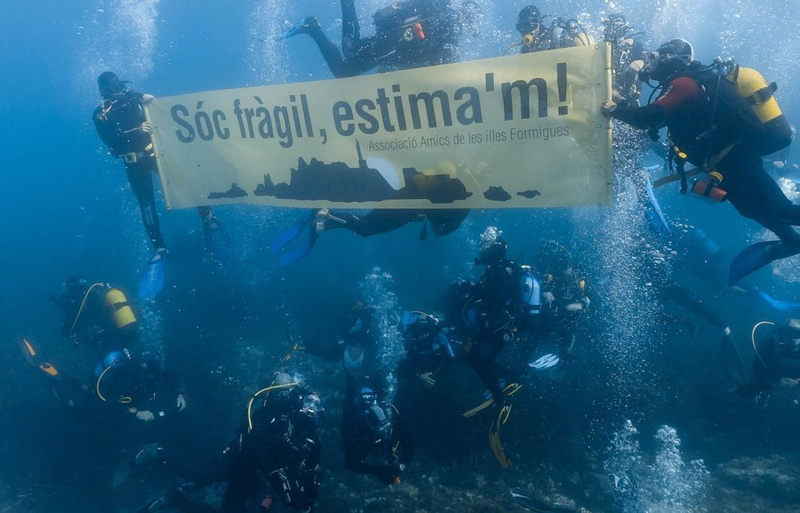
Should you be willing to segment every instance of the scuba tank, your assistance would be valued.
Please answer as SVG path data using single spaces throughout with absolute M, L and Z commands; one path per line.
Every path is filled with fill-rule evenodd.
M 563 48 L 581 46 L 587 46 L 593 44 L 593 40 L 582 27 L 578 21 L 574 19 L 565 20 L 558 18 L 552 22 L 551 33 L 555 48 Z
M 524 307 L 529 315 L 537 315 L 541 313 L 541 288 L 539 283 L 533 275 L 529 266 L 522 266 L 523 271 L 522 282 L 522 294 L 521 299 Z
M 777 101 L 774 96 L 777 86 L 776 82 L 768 83 L 761 73 L 754 69 L 741 66 L 730 61 L 726 64 L 731 68 L 725 77 L 733 85 L 739 94 L 747 103 L 758 118 L 761 124 L 761 130 L 752 136 L 751 144 L 762 156 L 769 155 L 789 146 L 792 140 L 792 133 L 790 124 L 783 114 Z
M 116 328 L 121 329 L 135 324 L 137 321 L 136 317 L 124 293 L 118 289 L 110 288 L 105 296 L 104 302 L 105 306 L 109 313 L 112 322 Z
M 438 23 L 435 12 L 423 12 L 422 6 L 416 2 L 396 2 L 385 8 L 378 10 L 373 16 L 373 21 L 379 34 L 384 34 L 402 44 L 427 40 L 429 36 L 428 32 L 436 27 Z

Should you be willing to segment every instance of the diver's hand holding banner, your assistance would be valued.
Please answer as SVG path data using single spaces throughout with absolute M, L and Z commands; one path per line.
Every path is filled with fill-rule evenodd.
M 610 121 L 601 116 L 599 105 L 610 97 L 610 49 L 603 44 L 343 79 L 208 92 L 160 98 L 146 105 L 167 203 L 170 208 L 239 203 L 294 207 L 381 208 L 496 208 L 562 207 L 610 204 L 611 160 Z

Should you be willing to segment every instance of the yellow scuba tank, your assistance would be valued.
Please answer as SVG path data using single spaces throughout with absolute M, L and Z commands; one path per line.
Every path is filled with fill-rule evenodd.
M 137 322 L 135 315 L 126 297 L 123 292 L 114 288 L 110 288 L 106 294 L 104 302 L 106 307 L 109 312 L 113 324 L 119 329 L 127 327 Z
M 792 133 L 790 124 L 783 114 L 777 101 L 774 96 L 777 86 L 775 82 L 768 83 L 761 73 L 754 69 L 737 65 L 733 66 L 725 78 L 733 84 L 736 90 L 746 101 L 761 122 L 761 131 L 760 138 L 752 143 L 762 156 L 774 153 L 788 146 L 792 140 Z

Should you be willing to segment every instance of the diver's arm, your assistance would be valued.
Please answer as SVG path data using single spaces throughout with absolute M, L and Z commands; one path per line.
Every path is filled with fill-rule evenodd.
M 640 129 L 644 129 L 655 128 L 661 125 L 665 120 L 665 113 L 663 108 L 655 103 L 644 107 L 632 107 L 620 105 L 616 105 L 612 110 L 608 110 L 608 115 L 625 123 Z
M 110 121 L 101 117 L 99 107 L 98 109 L 93 117 L 93 119 L 97 133 L 108 149 L 110 154 L 115 157 L 119 157 L 123 154 L 124 149 L 120 143 L 120 139 Z

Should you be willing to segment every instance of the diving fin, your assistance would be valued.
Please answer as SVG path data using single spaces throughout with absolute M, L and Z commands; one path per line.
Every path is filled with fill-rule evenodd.
M 512 467 L 511 463 L 506 454 L 500 437 L 499 430 L 494 422 L 493 422 L 489 429 L 488 439 L 490 448 L 493 455 L 501 468 L 507 469 Z
M 529 363 L 528 366 L 536 370 L 543 370 L 551 368 L 557 365 L 561 361 L 558 355 L 554 353 L 548 353 Z
M 270 251 L 274 254 L 276 254 L 293 241 L 302 233 L 305 228 L 309 226 L 309 220 L 307 217 L 303 217 L 281 233 L 270 245 Z
M 494 397 L 490 397 L 477 406 L 463 413 L 462 416 L 468 418 L 476 415 L 477 414 L 493 405 L 495 401 Z M 512 396 L 518 392 L 522 387 L 522 385 L 517 383 L 510 383 L 503 389 L 503 393 L 507 396 Z
M 490 398 L 477 406 L 471 409 L 466 412 L 462 413 L 462 416 L 468 418 L 473 416 L 489 407 L 493 405 L 495 401 L 494 398 Z
M 210 254 L 213 261 L 223 267 L 230 265 L 234 258 L 233 241 L 225 229 L 221 224 L 217 223 L 216 228 L 211 229 L 205 228 L 205 233 L 206 243 Z
M 513 501 L 531 511 L 539 513 L 575 513 L 580 510 L 565 506 L 548 504 L 543 501 L 533 497 L 511 490 L 510 494 Z
M 138 294 L 141 299 L 153 299 L 164 289 L 165 283 L 165 259 L 163 255 L 155 261 L 150 261 L 145 268 L 140 281 Z
M 496 420 L 490 425 L 488 433 L 488 439 L 490 448 L 493 455 L 500 466 L 505 469 L 511 468 L 512 464 L 505 452 L 500 435 L 500 427 L 508 422 L 512 409 L 512 405 L 505 405 L 500 411 Z
M 665 217 L 661 208 L 654 194 L 653 187 L 646 172 L 642 171 L 645 188 L 648 201 L 647 216 L 651 226 L 658 235 L 665 236 L 669 236 L 671 232 L 669 224 Z
M 763 291 L 759 291 L 758 293 L 760 297 L 766 301 L 773 309 L 783 312 L 790 313 L 800 312 L 800 303 L 781 300 L 774 298 Z
M 307 241 L 300 246 L 286 252 L 281 255 L 279 262 L 281 266 L 286 266 L 303 258 L 309 254 L 313 248 L 319 235 L 312 229 L 309 234 Z
M 307 33 L 314 27 L 321 28 L 321 26 L 317 18 L 313 16 L 307 18 L 301 23 L 296 25 L 285 31 L 283 35 L 277 38 L 279 40 L 283 40 L 288 39 L 297 35 Z
M 423 227 L 419 234 L 419 239 L 420 241 L 424 241 L 427 239 L 428 235 L 427 227 L 428 223 L 427 216 L 424 222 Z
M 24 338 L 18 341 L 18 346 L 27 362 L 43 373 L 51 380 L 53 393 L 58 401 L 72 411 L 80 414 L 88 412 L 95 405 L 92 395 L 92 390 L 86 384 L 74 377 L 62 374 L 43 356 L 39 348 L 34 342 Z
M 61 376 L 56 368 L 44 358 L 38 346 L 33 342 L 24 338 L 18 341 L 18 346 L 26 360 L 30 364 L 41 371 L 50 378 L 57 380 L 61 379 Z
M 791 256 L 800 252 L 800 247 L 793 249 L 789 249 L 781 240 L 774 240 L 765 242 L 756 243 L 749 246 L 736 256 L 730 264 L 729 279 L 728 285 L 731 286 L 737 283 L 747 276 L 775 260 Z

